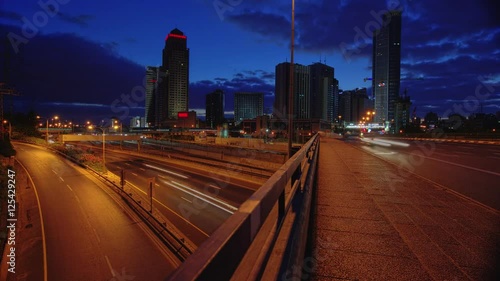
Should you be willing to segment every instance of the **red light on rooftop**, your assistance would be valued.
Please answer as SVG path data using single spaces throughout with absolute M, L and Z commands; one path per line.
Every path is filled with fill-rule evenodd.
M 169 36 L 170 37 L 174 38 L 187 39 L 187 37 L 183 35 L 171 34 L 169 34 L 167 35 L 165 40 L 168 40 Z
M 188 116 L 188 112 L 178 112 L 178 118 L 187 118 Z

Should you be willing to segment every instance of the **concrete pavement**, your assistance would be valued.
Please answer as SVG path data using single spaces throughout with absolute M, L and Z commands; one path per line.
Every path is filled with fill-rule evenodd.
M 313 233 L 312 252 L 304 265 L 304 273 L 313 280 L 491 280 L 498 280 L 500 248 L 500 212 L 466 198 L 413 174 L 406 174 L 404 182 L 395 181 L 394 175 L 402 172 L 396 166 L 364 152 L 338 139 L 323 138 L 321 142 L 319 166 L 318 186 L 315 198 L 312 223 Z

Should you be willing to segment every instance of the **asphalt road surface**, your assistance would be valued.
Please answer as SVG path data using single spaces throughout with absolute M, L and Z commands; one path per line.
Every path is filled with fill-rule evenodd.
M 196 245 L 200 245 L 211 234 L 231 215 L 235 212 L 238 208 L 254 191 L 257 186 L 247 186 L 237 183 L 229 177 L 220 176 L 215 174 L 211 177 L 201 175 L 178 166 L 132 155 L 106 150 L 106 165 L 108 170 L 119 175 L 123 169 L 127 184 L 131 184 L 145 195 L 148 191 L 151 179 L 154 178 L 154 205 L 185 235 Z
M 407 141 L 385 138 L 366 138 L 350 137 L 344 141 L 354 145 L 367 152 L 384 159 L 398 166 L 398 174 L 392 176 L 396 178 L 396 184 L 404 184 L 409 171 L 414 173 L 435 183 L 438 187 L 447 188 L 497 210 L 500 210 L 500 145 L 457 143 L 446 143 L 431 141 Z
M 17 157 L 30 172 L 39 196 L 43 219 L 47 261 L 46 268 L 49 280 L 162 280 L 176 268 L 175 262 L 146 229 L 145 225 L 128 210 L 110 197 L 99 182 L 82 169 L 43 148 L 29 145 L 16 143 Z M 42 266 L 34 263 L 33 267 Z M 42 239 L 36 239 L 41 243 Z

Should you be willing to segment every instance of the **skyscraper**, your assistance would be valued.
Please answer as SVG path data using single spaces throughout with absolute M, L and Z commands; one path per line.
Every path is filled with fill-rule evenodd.
M 298 119 L 306 119 L 310 118 L 310 106 L 311 102 L 310 97 L 310 67 L 298 64 L 294 64 L 294 105 L 293 110 L 294 114 L 293 118 Z M 286 120 L 288 117 L 288 107 L 290 83 L 290 63 L 286 62 L 276 65 L 275 69 L 276 73 L 275 84 L 275 99 L 273 111 L 275 118 L 282 120 Z
M 263 115 L 264 101 L 263 93 L 241 92 L 237 92 L 239 93 L 235 93 L 234 102 L 234 118 L 235 122 L 240 122 L 246 119 L 253 119 L 257 117 Z
M 401 24 L 401 11 L 390 11 L 383 15 L 383 21 L 381 29 L 375 31 L 373 39 L 373 47 L 372 88 L 375 100 L 375 122 L 393 122 L 395 115 L 395 105 L 399 96 L 400 84 L 400 76 Z
M 170 119 L 177 118 L 177 113 L 188 111 L 188 96 L 189 74 L 189 50 L 187 47 L 187 37 L 177 27 L 168 34 L 165 40 L 165 46 L 163 50 L 163 60 L 161 70 L 165 72 L 166 78 L 162 83 L 161 90 L 162 94 L 166 96 L 166 109 L 161 109 L 166 111 L 165 117 Z
M 147 66 L 146 69 L 146 91 L 145 110 L 145 114 L 146 124 L 153 126 L 156 126 L 156 102 L 158 91 L 158 73 L 159 67 Z
M 218 89 L 212 93 L 206 95 L 206 123 L 207 127 L 214 128 L 224 123 L 224 109 L 225 105 L 224 94 L 222 90 Z
M 334 68 L 325 64 L 319 63 L 315 63 L 309 66 L 310 70 L 310 118 L 315 119 L 321 119 L 326 121 L 333 122 L 331 118 L 333 114 L 334 90 Z

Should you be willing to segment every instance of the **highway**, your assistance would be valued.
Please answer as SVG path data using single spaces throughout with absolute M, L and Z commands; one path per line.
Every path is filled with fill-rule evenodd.
M 198 174 L 180 166 L 153 160 L 107 149 L 106 154 L 106 168 L 118 176 L 123 169 L 127 184 L 131 184 L 146 195 L 148 191 L 151 179 L 154 178 L 155 183 L 154 190 L 154 205 L 185 235 L 196 245 L 200 245 L 211 234 L 231 215 L 235 212 L 244 201 L 250 197 L 258 185 L 249 183 L 243 184 L 231 178 L 214 174 L 210 177 Z
M 44 240 L 39 237 L 32 237 L 38 243 L 46 242 L 46 268 L 48 280 L 162 280 L 177 267 L 177 263 L 137 217 L 128 209 L 109 195 L 110 191 L 83 169 L 45 149 L 25 144 L 15 143 L 17 158 L 30 172 L 38 194 L 43 215 Z M 32 268 L 42 265 L 33 263 Z M 31 280 L 44 280 L 38 277 Z
M 376 138 L 368 137 L 364 138 L 350 137 L 345 141 L 365 151 L 392 163 L 398 167 L 398 174 L 380 174 L 392 178 L 393 189 L 400 184 L 409 184 L 406 179 L 409 171 L 435 183 L 437 188 L 447 188 L 497 210 L 500 210 L 500 164 L 500 146 L 496 145 L 460 143 L 450 143 L 430 141 L 406 141 L 389 138 Z

